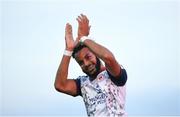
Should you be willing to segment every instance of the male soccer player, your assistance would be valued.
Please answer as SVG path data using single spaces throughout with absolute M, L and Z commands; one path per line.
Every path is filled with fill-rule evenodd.
M 126 70 L 119 64 L 110 50 L 92 40 L 92 39 L 88 37 L 90 29 L 89 22 L 88 18 L 85 15 L 81 14 L 77 19 L 79 27 L 78 28 L 78 37 L 74 41 L 72 33 L 72 26 L 68 23 L 66 24 L 65 33 L 65 37 L 66 47 L 59 67 L 56 76 L 55 84 L 54 84 L 57 91 L 70 95 L 75 96 L 81 95 L 83 99 L 85 104 L 88 116 L 126 116 L 125 107 L 125 100 L 126 90 L 125 86 L 127 78 Z M 80 66 L 82 70 L 87 76 L 80 76 L 76 79 L 71 79 L 67 78 L 68 74 L 68 69 L 71 57 L 72 55 Z M 104 62 L 104 64 L 101 63 Z

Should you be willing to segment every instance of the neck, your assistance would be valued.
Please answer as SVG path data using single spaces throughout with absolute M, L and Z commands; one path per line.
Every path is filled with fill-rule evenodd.
M 101 64 L 100 70 L 99 74 L 100 73 L 105 70 L 106 70 L 106 68 L 103 64 L 102 66 Z
M 101 64 L 99 72 L 95 75 L 90 77 L 90 79 L 92 82 L 95 78 L 96 80 L 97 75 L 103 71 L 107 69 L 106 68 L 103 64 Z

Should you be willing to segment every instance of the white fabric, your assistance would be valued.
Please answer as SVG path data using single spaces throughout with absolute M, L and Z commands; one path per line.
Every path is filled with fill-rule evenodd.
M 80 39 L 81 44 L 82 43 L 87 39 L 88 39 L 90 38 L 86 36 L 82 36 Z
M 80 77 L 81 86 L 81 90 L 82 96 L 83 97 L 87 112 L 88 116 L 114 116 L 112 117 L 119 116 L 126 116 L 125 109 L 125 103 L 126 91 L 126 87 L 124 86 L 116 86 L 111 80 L 106 70 L 99 74 L 95 80 L 91 81 L 90 81 L 88 76 L 84 76 Z
M 67 56 L 72 56 L 73 51 L 64 50 L 64 55 Z

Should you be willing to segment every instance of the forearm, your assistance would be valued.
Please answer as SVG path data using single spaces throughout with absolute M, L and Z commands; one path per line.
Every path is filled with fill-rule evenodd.
M 82 15 L 77 18 L 79 24 L 78 33 L 78 37 L 77 39 L 81 42 L 79 43 L 84 43 L 94 54 L 104 62 L 107 69 L 113 76 L 118 76 L 120 74 L 121 70 L 119 63 L 117 62 L 114 56 L 108 49 L 97 43 L 89 39 L 86 39 L 88 38 L 83 36 L 87 36 L 88 33 L 89 35 L 89 28 L 86 27 L 89 27 L 89 21 L 85 15 Z
M 64 55 L 62 58 L 62 59 L 57 72 L 55 82 L 55 87 L 59 86 L 60 84 L 61 86 L 65 85 L 66 81 L 67 81 L 68 71 L 70 60 L 71 57 L 67 56 Z
M 101 59 L 107 64 L 108 64 L 109 60 L 115 59 L 114 58 L 113 54 L 108 50 L 108 49 L 101 45 L 97 43 L 92 40 L 88 39 L 87 38 L 84 42 L 84 43 L 97 57 Z
M 75 80 L 66 78 L 68 77 L 68 70 L 71 57 L 72 53 L 73 50 L 75 46 L 75 42 L 73 38 L 72 31 L 72 26 L 68 23 L 66 24 L 65 33 L 65 41 L 66 47 L 60 64 L 58 68 L 56 76 L 54 85 L 56 90 L 60 92 L 74 96 L 77 96 L 78 94 L 77 90 L 77 86 Z
M 98 57 L 104 62 L 107 69 L 113 76 L 119 76 L 120 72 L 121 69 L 119 64 L 116 60 L 113 54 L 108 49 L 101 45 L 89 39 L 86 39 L 84 42 L 85 45 Z

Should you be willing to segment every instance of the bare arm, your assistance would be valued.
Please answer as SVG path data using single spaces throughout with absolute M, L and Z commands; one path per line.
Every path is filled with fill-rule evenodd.
M 68 75 L 68 70 L 71 57 L 69 56 L 63 55 L 60 65 L 57 71 L 56 77 L 54 85 L 56 90 L 60 92 L 64 93 L 74 96 L 78 95 L 77 94 L 77 88 L 75 80 L 69 79 L 67 79 Z M 75 43 L 73 39 L 72 32 L 72 26 L 70 24 L 66 24 L 65 38 L 66 44 L 66 50 L 71 51 L 72 51 L 75 45 Z
M 119 64 L 116 60 L 114 56 L 108 49 L 101 45 L 91 40 L 88 39 L 84 41 L 84 43 L 96 56 L 103 60 L 107 69 L 111 74 L 112 75 L 115 77 L 119 76 L 120 75 L 120 71 L 121 69 Z
M 115 77 L 120 75 L 121 69 L 120 65 L 119 64 L 116 60 L 113 54 L 108 49 L 101 45 L 89 39 L 88 39 L 84 41 L 84 44 L 98 57 L 103 60 L 105 64 L 108 71 Z M 79 25 L 78 32 L 78 38 L 79 40 L 82 36 L 86 36 L 85 35 L 88 31 L 88 29 L 84 28 L 83 27 L 88 24 L 89 26 L 89 21 L 85 15 L 81 14 L 82 15 L 77 18 L 77 20 Z

